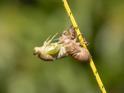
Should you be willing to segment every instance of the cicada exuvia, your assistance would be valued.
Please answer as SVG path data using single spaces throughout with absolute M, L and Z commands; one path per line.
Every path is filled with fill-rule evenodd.
M 90 57 L 90 55 L 87 49 L 83 48 L 80 44 L 78 39 L 78 35 L 77 35 L 74 27 L 72 25 L 68 30 L 64 31 L 62 35 L 60 36 L 59 41 L 59 42 L 63 44 L 65 48 L 68 55 L 70 55 L 75 59 L 79 61 L 89 61 Z M 87 44 L 86 39 L 84 43 L 86 44 L 86 42 Z

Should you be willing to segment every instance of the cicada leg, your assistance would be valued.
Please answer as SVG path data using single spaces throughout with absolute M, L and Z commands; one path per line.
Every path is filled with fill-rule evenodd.
M 83 45 L 84 43 L 87 47 L 89 44 L 86 40 L 87 39 L 83 38 L 84 42 L 83 40 Z M 75 38 L 78 39 L 80 35 L 82 35 L 84 34 L 80 34 Z

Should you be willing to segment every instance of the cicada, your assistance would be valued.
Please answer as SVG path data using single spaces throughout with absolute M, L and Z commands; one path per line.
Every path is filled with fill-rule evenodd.
M 63 32 L 59 37 L 55 43 L 53 40 L 56 36 L 58 34 L 56 34 L 51 38 L 49 38 L 45 41 L 41 47 L 35 47 L 34 50 L 34 54 L 38 56 L 41 59 L 47 61 L 52 61 L 56 59 L 64 57 L 69 55 L 73 57 L 75 59 L 79 61 L 88 61 L 90 58 L 89 51 L 88 53 L 87 49 L 83 48 L 80 44 L 77 38 L 78 37 L 73 26 L 70 27 L 70 28 L 64 31 Z
M 64 46 L 62 46 L 64 45 L 57 42 L 52 42 L 56 35 L 54 35 L 51 39 L 50 37 L 48 38 L 47 39 L 43 44 L 41 47 L 35 47 L 34 50 L 34 55 L 38 56 L 40 59 L 47 61 L 52 61 L 56 59 L 61 58 L 67 55 L 67 53 Z

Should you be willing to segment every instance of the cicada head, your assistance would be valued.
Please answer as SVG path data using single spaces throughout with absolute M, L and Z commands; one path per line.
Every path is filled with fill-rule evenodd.
M 34 49 L 34 53 L 32 53 L 41 59 L 46 61 L 50 61 L 55 60 L 55 58 L 45 52 L 43 47 L 35 47 Z
M 40 48 L 39 47 L 35 47 L 34 50 L 33 54 L 36 55 L 38 55 L 40 52 Z

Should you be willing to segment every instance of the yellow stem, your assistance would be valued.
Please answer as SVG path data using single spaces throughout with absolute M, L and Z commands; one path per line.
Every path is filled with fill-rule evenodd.
M 84 39 L 81 33 L 77 24 L 73 15 L 67 2 L 67 0 L 63 0 L 65 9 L 72 23 L 73 27 L 74 27 L 76 32 L 79 37 L 78 37 L 80 42 L 83 47 L 87 49 L 88 53 L 90 51 L 88 49 L 84 42 Z M 106 93 L 105 87 L 104 86 L 97 71 L 96 67 L 93 61 L 92 56 L 90 59 L 90 66 L 93 72 L 94 76 L 95 76 L 100 89 L 102 92 L 102 93 Z

